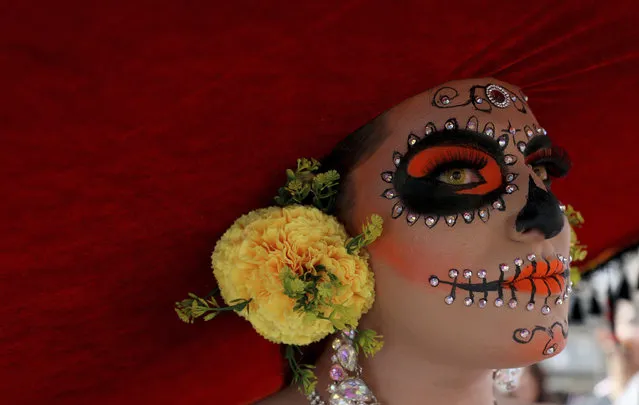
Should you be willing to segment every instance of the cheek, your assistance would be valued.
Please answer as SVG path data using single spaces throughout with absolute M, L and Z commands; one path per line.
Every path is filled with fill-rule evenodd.
M 495 252 L 494 237 L 490 238 L 485 234 L 490 228 L 483 222 L 479 228 L 472 225 L 463 224 L 450 228 L 435 229 L 429 230 L 422 224 L 417 224 L 412 227 L 398 221 L 391 219 L 386 222 L 385 235 L 368 248 L 377 262 L 382 262 L 392 271 L 403 279 L 411 283 L 428 286 L 430 277 L 435 275 L 441 279 L 448 279 L 448 270 L 468 265 L 470 269 L 499 259 L 486 257 Z M 420 226 L 424 229 L 415 228 Z

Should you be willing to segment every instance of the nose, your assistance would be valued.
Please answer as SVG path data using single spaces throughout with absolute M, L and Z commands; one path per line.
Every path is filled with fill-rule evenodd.
M 562 231 L 564 224 L 563 214 L 560 208 L 559 202 L 553 194 L 537 186 L 532 176 L 529 176 L 529 189 L 526 204 L 517 216 L 515 226 L 517 232 L 521 234 L 536 234 L 546 239 L 549 239 L 557 235 Z

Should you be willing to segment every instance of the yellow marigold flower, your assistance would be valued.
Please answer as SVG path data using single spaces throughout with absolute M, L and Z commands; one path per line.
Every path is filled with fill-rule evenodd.
M 218 242 L 212 255 L 213 272 L 218 282 L 223 300 L 230 305 L 235 299 L 251 300 L 247 309 L 238 313 L 252 323 L 258 333 L 273 342 L 296 345 L 305 345 L 321 339 L 334 331 L 334 322 L 323 317 L 336 316 L 340 322 L 345 322 L 355 327 L 361 315 L 369 310 L 374 300 L 374 279 L 367 263 L 368 255 L 365 249 L 350 255 L 345 245 L 348 238 L 345 228 L 334 218 L 313 207 L 295 205 L 284 207 L 272 207 L 255 210 L 241 217 L 229 228 Z M 297 301 L 290 294 L 299 293 L 305 284 L 290 279 L 290 271 L 302 281 L 317 275 L 318 296 L 327 302 L 319 306 L 316 314 L 296 308 Z M 328 294 L 327 289 L 336 278 L 338 286 L 333 294 Z M 335 314 L 334 309 L 349 309 Z M 285 294 L 285 283 L 289 295 Z M 326 268 L 324 273 L 317 269 Z

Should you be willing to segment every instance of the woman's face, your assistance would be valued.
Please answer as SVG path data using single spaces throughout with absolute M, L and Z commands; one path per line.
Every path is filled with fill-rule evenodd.
M 434 361 L 484 366 L 499 368 L 529 364 L 559 353 L 565 345 L 568 306 L 566 302 L 570 233 L 567 221 L 549 188 L 553 176 L 564 176 L 571 165 L 563 151 L 553 145 L 533 115 L 521 91 L 514 86 L 491 79 L 477 79 L 447 83 L 403 102 L 385 114 L 385 142 L 353 172 L 351 185 L 354 189 L 353 224 L 361 223 L 374 212 L 384 217 L 384 233 L 369 249 L 376 278 L 377 300 L 371 314 L 387 341 L 407 340 Z

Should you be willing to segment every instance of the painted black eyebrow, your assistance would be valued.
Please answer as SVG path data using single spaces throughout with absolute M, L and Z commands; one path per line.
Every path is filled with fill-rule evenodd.
M 539 135 L 532 138 L 528 143 L 524 151 L 524 156 L 528 156 L 537 151 L 545 149 L 549 149 L 553 146 L 552 142 L 548 136 Z

